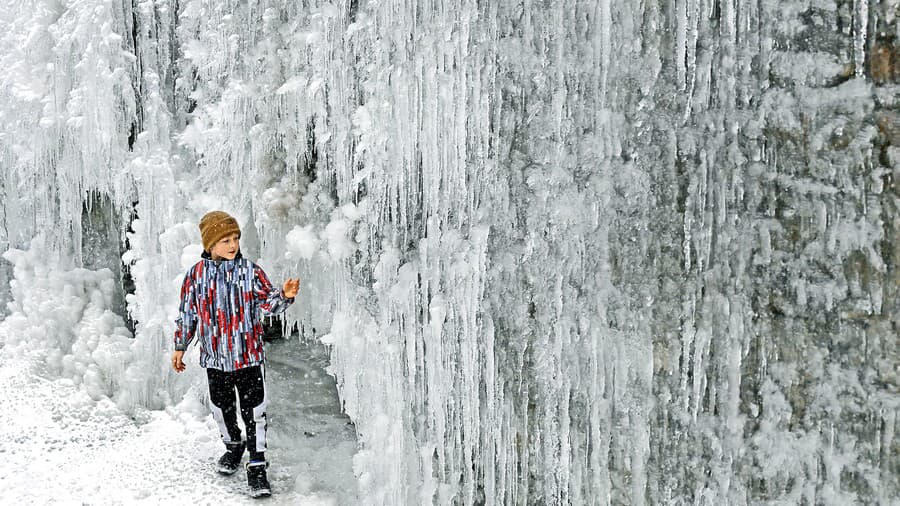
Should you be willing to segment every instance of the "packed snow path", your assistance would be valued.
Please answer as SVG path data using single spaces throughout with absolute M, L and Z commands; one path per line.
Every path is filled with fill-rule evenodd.
M 214 421 L 197 402 L 188 400 L 177 407 L 143 413 L 135 420 L 121 413 L 108 399 L 96 402 L 68 379 L 50 379 L 40 376 L 40 365 L 6 357 L 0 372 L 0 416 L 0 504 L 260 504 L 249 498 L 244 472 L 226 478 L 215 473 L 214 463 L 223 450 Z M 269 475 L 274 494 L 265 504 L 340 505 L 355 503 L 355 481 L 352 471 L 352 457 L 356 448 L 354 428 L 340 411 L 333 379 L 323 371 L 328 355 L 321 346 L 302 345 L 295 338 L 268 343 L 270 408 Z

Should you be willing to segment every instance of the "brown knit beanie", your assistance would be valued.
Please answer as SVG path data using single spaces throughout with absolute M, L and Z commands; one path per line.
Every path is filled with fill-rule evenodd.
M 213 245 L 226 236 L 233 233 L 240 233 L 240 229 L 237 222 L 233 217 L 222 211 L 212 211 L 203 216 L 199 224 L 204 250 L 210 252 Z

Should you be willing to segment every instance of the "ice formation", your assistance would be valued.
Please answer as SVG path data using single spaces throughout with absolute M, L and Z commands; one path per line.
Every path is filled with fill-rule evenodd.
M 365 504 L 607 504 L 888 503 L 900 495 L 900 350 L 897 337 L 900 247 L 897 180 L 900 137 L 897 0 L 715 0 L 510 2 L 381 1 L 301 2 L 169 0 L 49 2 L 4 2 L 0 16 L 0 189 L 0 245 L 23 250 L 40 235 L 49 268 L 70 273 L 118 247 L 135 288 L 124 303 L 135 327 L 140 382 L 114 372 L 121 403 L 154 408 L 176 402 L 192 381 L 166 372 L 179 279 L 198 250 L 197 220 L 215 207 L 234 213 L 244 228 L 244 251 L 277 278 L 300 275 L 302 295 L 285 322 L 328 344 L 342 401 L 359 434 L 354 469 Z M 27 301 L 13 292 L 0 292 L 19 315 Z M 87 220 L 98 201 L 107 220 Z M 0 267 L 0 279 L 14 277 L 9 263 Z

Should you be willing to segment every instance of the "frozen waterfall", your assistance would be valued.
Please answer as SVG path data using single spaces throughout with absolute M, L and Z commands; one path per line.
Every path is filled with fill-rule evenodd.
M 200 251 L 197 221 L 208 210 L 220 208 L 239 217 L 247 255 L 263 263 L 273 278 L 301 277 L 301 294 L 283 324 L 327 345 L 342 405 L 356 426 L 358 447 L 352 465 L 363 504 L 895 504 L 900 496 L 900 212 L 900 0 L 601 0 L 517 1 L 369 0 L 278 2 L 250 0 L 5 0 L 0 10 L 0 248 L 40 248 L 48 269 L 108 268 L 134 282 L 119 304 L 135 324 L 132 363 L 121 365 L 121 408 L 160 408 L 179 401 L 193 381 L 167 370 L 180 278 Z M 12 266 L 0 260 L 0 302 L 11 301 Z

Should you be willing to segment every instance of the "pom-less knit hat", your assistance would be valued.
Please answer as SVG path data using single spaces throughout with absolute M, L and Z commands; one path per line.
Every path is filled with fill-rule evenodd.
M 213 245 L 224 237 L 233 233 L 240 233 L 240 229 L 237 222 L 233 217 L 222 211 L 212 211 L 203 216 L 199 224 L 204 250 L 210 252 Z

